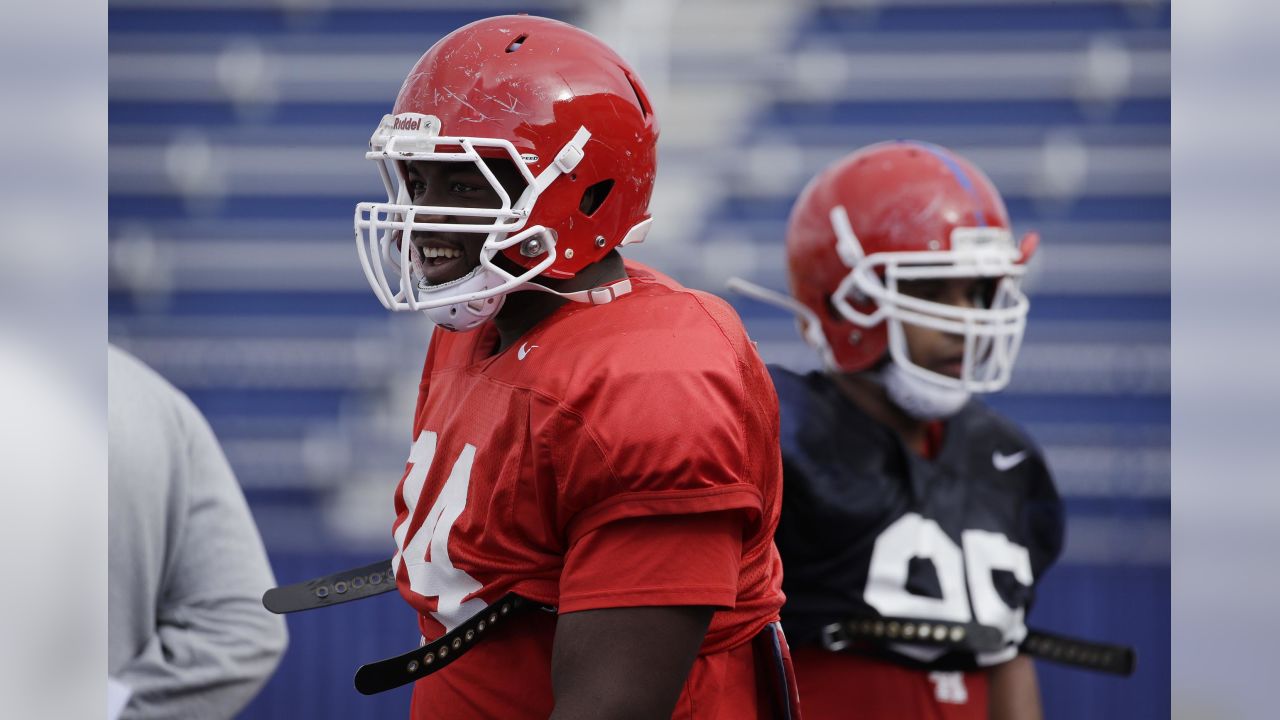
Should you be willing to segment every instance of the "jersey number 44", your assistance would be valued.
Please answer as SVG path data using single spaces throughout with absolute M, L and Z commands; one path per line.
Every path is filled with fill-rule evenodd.
M 449 552 L 449 536 L 454 525 L 465 510 L 476 451 L 476 446 L 467 443 L 455 461 L 444 485 L 422 523 L 414 526 L 415 513 L 427 476 L 436 454 L 437 433 L 423 430 L 414 444 L 409 457 L 409 468 L 401 487 L 401 499 L 406 508 L 405 519 L 393 531 L 397 552 L 392 561 L 392 567 L 398 574 L 403 560 L 410 591 L 423 597 L 436 599 L 437 609 L 431 613 L 448 631 L 486 607 L 486 603 L 479 597 L 467 598 L 481 589 L 482 584 L 463 570 L 454 565 Z

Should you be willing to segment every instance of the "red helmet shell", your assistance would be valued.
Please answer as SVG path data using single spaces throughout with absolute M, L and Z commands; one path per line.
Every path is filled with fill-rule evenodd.
M 870 369 L 885 355 L 888 343 L 886 324 L 861 328 L 837 313 L 829 300 L 850 269 L 836 252 L 836 237 L 830 216 L 834 207 L 843 206 L 865 255 L 886 252 L 951 250 L 951 231 L 958 227 L 1010 227 L 1004 200 L 986 175 L 965 159 L 941 146 L 911 141 L 895 141 L 872 145 L 855 151 L 824 170 L 807 185 L 793 206 L 786 234 L 790 287 L 795 298 L 817 314 L 838 368 L 849 373 Z M 872 301 L 854 302 L 858 311 L 871 312 L 876 308 Z M 1024 263 L 1034 244 L 1024 244 Z
M 405 80 L 395 102 L 393 114 L 412 112 L 433 115 L 441 120 L 440 135 L 505 139 L 515 146 L 535 177 L 548 166 L 582 126 L 592 133 L 583 150 L 585 155 L 571 173 L 555 179 L 536 200 L 527 225 L 546 225 L 556 233 L 558 259 L 543 275 L 554 278 L 569 278 L 616 247 L 632 227 L 649 218 L 648 207 L 656 170 L 657 122 L 644 87 L 629 65 L 595 36 L 570 25 L 545 18 L 519 15 L 489 18 L 464 26 L 441 39 L 420 58 Z M 589 216 L 580 209 L 585 190 L 610 179 L 614 182 L 606 197 Z M 503 252 L 512 261 L 528 269 L 538 262 L 510 248 Z

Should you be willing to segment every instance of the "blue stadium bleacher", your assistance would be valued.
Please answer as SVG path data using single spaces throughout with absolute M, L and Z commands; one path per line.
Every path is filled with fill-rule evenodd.
M 633 254 L 696 286 L 722 293 L 725 276 L 738 273 L 775 288 L 785 285 L 781 241 L 790 202 L 811 173 L 850 149 L 878 140 L 906 137 L 942 143 L 978 160 L 1004 192 L 1017 228 L 1043 232 L 1042 260 L 1028 283 L 1033 313 L 1012 388 L 991 403 L 1026 425 L 1045 448 L 1068 503 L 1070 540 L 1063 561 L 1046 578 L 1030 620 L 1047 629 L 1137 645 L 1140 669 L 1132 679 L 1120 680 L 1040 663 L 1047 718 L 1159 718 L 1170 714 L 1169 685 L 1169 2 L 1157 0 L 791 2 L 707 0 L 676 6 L 664 44 L 641 38 L 622 54 L 665 46 L 665 54 L 636 58 L 663 123 L 654 234 Z M 612 39 L 630 37 L 581 0 L 541 0 L 536 3 L 309 0 L 113 0 L 110 10 L 110 336 L 178 383 L 207 414 L 243 484 L 281 583 L 390 556 L 390 490 L 403 468 L 413 396 L 429 329 L 420 317 L 389 315 L 367 291 L 351 245 L 351 209 L 382 192 L 374 168 L 361 158 L 366 141 L 417 55 L 446 31 L 483 16 L 521 10 L 578 22 Z M 291 618 L 291 647 L 280 669 L 242 718 L 405 716 L 408 689 L 367 699 L 348 683 L 356 664 L 406 650 L 418 640 L 412 612 L 394 596 Z M 817 365 L 787 317 L 751 301 L 731 298 L 768 359 L 806 368 Z
M 799 27 L 797 34 L 804 38 L 830 33 L 857 30 L 884 33 L 897 33 L 998 31 L 1012 33 L 1035 31 L 1077 31 L 1110 32 L 1133 28 L 1170 28 L 1170 13 L 1168 3 L 1118 2 L 1038 2 L 1020 3 L 998 2 L 933 2 L 820 4 Z
M 404 7 L 352 6 L 327 9 L 322 5 L 314 9 L 304 6 L 290 9 L 285 2 L 272 7 L 270 2 L 263 7 L 205 7 L 176 3 L 167 6 L 131 7 L 125 2 L 119 2 L 110 10 L 107 30 L 113 37 L 130 34 L 198 33 L 204 35 L 264 35 L 305 33 L 309 35 L 349 35 L 359 33 L 379 33 L 406 28 L 420 28 L 442 35 L 452 29 L 489 16 L 522 12 L 552 17 L 559 16 L 556 6 L 533 3 L 512 4 L 505 7 L 491 4 L 483 9 L 468 9 L 461 3 L 439 8 L 425 3 L 416 8 Z

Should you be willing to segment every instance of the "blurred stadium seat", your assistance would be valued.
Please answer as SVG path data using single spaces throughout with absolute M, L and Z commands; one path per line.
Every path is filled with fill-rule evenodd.
M 546 15 L 582 24 L 618 47 L 645 77 L 663 125 L 654 232 L 633 254 L 690 284 L 720 293 L 732 274 L 783 289 L 782 236 L 790 203 L 809 175 L 852 148 L 887 138 L 913 138 L 948 145 L 981 165 L 1005 193 L 1017 229 L 1038 229 L 1045 240 L 1029 283 L 1033 316 L 1012 388 L 991 403 L 1026 424 L 1045 447 L 1071 511 L 1067 555 L 1046 580 L 1031 621 L 1045 628 L 1139 646 L 1139 673 L 1127 682 L 1041 665 L 1048 718 L 1143 718 L 1169 716 L 1170 144 L 1170 5 L 1162 1 L 1004 0 L 585 2 L 570 0 L 431 2 L 397 0 L 113 0 L 110 9 L 110 336 L 187 390 L 213 423 L 243 483 L 282 583 L 390 555 L 390 490 L 402 470 L 416 385 L 429 327 L 421 317 L 387 315 L 368 291 L 350 243 L 353 204 L 382 192 L 362 149 L 412 63 L 437 37 L 473 19 L 509 11 Z M 407 690 L 363 699 L 346 682 L 356 664 L 406 649 L 418 640 L 411 612 L 392 596 L 291 620 L 293 645 L 278 674 L 243 717 L 368 717 L 406 712 Z M 757 303 L 734 300 L 766 358 L 800 368 L 816 365 L 788 319 Z

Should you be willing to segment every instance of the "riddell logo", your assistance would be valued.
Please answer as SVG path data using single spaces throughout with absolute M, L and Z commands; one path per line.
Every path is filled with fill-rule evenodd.
M 411 130 L 416 131 L 421 129 L 422 122 L 421 118 L 396 118 L 392 127 L 397 130 Z

